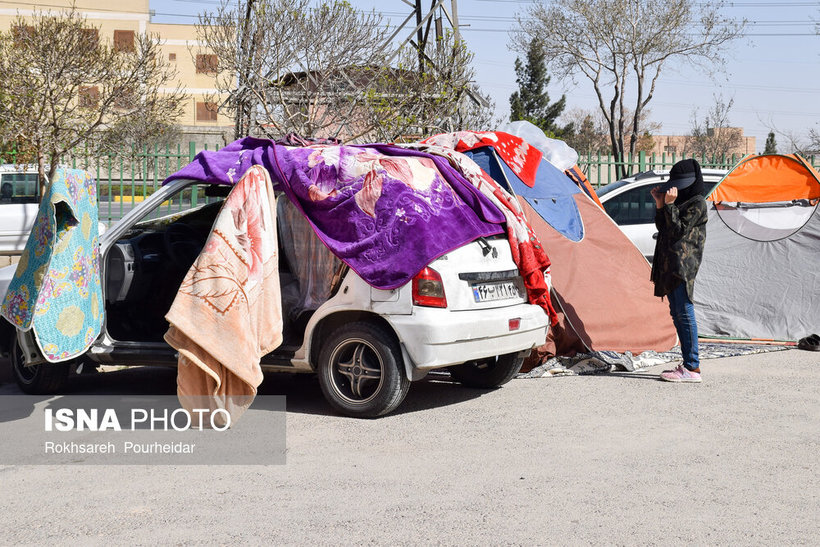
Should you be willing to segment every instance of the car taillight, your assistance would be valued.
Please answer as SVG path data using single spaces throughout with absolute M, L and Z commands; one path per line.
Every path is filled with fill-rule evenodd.
M 414 305 L 430 307 L 447 308 L 447 303 L 441 276 L 432 268 L 426 267 L 415 276 L 412 281 L 412 296 Z

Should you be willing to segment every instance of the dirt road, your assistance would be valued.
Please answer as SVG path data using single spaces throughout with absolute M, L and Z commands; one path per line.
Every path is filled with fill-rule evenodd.
M 659 366 L 646 373 L 517 380 L 496 391 L 469 390 L 439 380 L 414 384 L 399 413 L 372 422 L 333 416 L 312 378 L 267 377 L 263 391 L 288 395 L 286 466 L 0 466 L 0 523 L 4 532 L 0 543 L 183 544 L 543 544 L 630 543 L 765 544 L 820 543 L 820 353 L 788 351 L 705 361 L 703 385 L 677 385 L 658 382 Z M 174 390 L 174 371 L 129 372 L 105 379 L 107 391 Z M 89 392 L 103 388 L 98 375 L 82 388 Z M 5 384 L 0 393 L 12 393 L 17 388 Z

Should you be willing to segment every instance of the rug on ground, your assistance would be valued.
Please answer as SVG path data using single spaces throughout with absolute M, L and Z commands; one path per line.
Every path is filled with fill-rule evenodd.
M 615 371 L 637 372 L 653 366 L 682 359 L 680 347 L 676 346 L 667 352 L 646 351 L 634 357 L 630 352 L 620 353 L 609 351 L 598 351 L 586 354 L 579 354 L 573 357 L 559 356 L 551 358 L 529 372 L 519 374 L 516 378 L 540 378 L 557 376 L 599 374 Z M 699 355 L 701 359 L 710 359 L 786 350 L 791 348 L 788 346 L 776 345 L 700 342 L 699 347 Z

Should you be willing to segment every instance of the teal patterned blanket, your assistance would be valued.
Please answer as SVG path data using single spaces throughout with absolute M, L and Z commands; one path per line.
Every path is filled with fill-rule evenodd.
M 45 359 L 50 362 L 64 361 L 83 354 L 100 333 L 103 321 L 103 303 L 100 279 L 98 235 L 98 215 L 95 181 L 87 172 L 75 169 L 60 169 L 43 197 L 32 231 L 0 309 L 0 314 L 22 331 L 33 330 L 35 339 Z

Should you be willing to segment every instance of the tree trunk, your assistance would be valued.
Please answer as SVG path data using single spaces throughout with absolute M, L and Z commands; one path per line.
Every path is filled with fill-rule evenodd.
M 42 151 L 38 145 L 37 150 L 38 174 L 39 190 L 39 194 L 41 198 L 45 195 L 46 187 L 47 180 L 50 180 L 45 172 L 45 159 Z
M 55 177 L 58 166 L 59 160 L 59 155 L 54 151 L 50 156 L 50 164 L 48 172 L 48 187 L 51 186 Z

